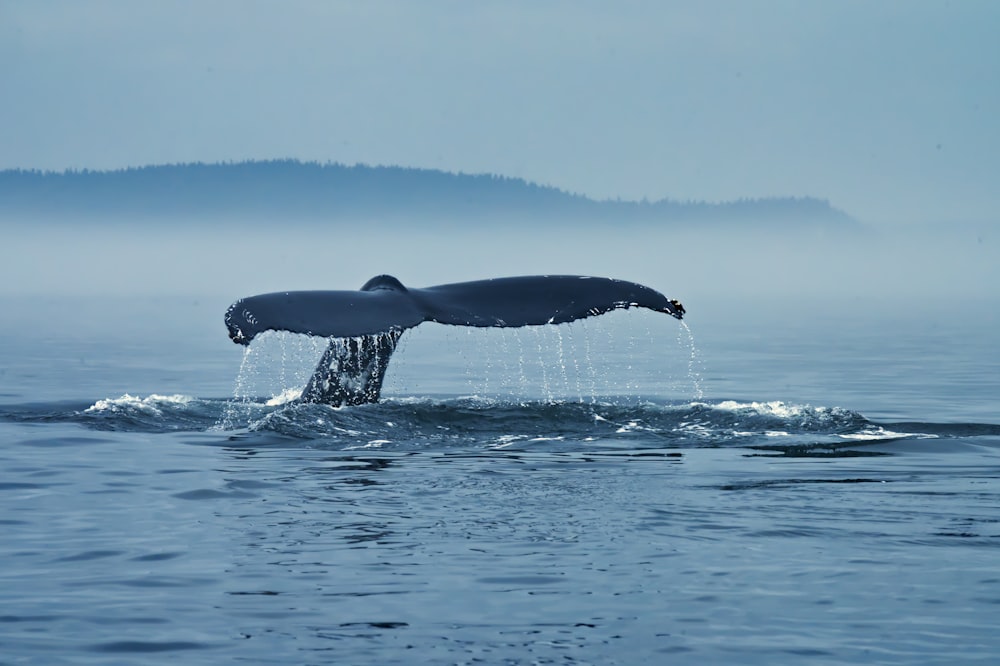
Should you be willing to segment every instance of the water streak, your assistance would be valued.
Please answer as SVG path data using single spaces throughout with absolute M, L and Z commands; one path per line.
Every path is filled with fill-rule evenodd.
M 694 400 L 702 400 L 704 397 L 704 392 L 702 386 L 702 366 L 701 359 L 696 346 L 693 333 L 686 322 L 680 321 L 681 327 L 678 332 L 679 341 L 685 342 L 689 350 L 689 355 L 687 367 L 688 377 L 693 387 Z

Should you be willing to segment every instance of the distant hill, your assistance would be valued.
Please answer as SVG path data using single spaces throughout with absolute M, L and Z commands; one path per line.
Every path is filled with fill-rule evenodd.
M 30 170 L 0 170 L 0 217 L 10 218 L 31 216 L 114 219 L 180 217 L 255 220 L 433 220 L 470 223 L 501 219 L 506 223 L 611 222 L 649 224 L 749 223 L 787 227 L 796 225 L 849 227 L 858 226 L 852 218 L 823 200 L 809 197 L 748 199 L 723 203 L 661 201 L 599 201 L 520 179 L 493 175 L 452 173 L 436 170 L 398 167 L 307 163 L 290 160 L 230 163 L 163 165 L 108 171 L 73 170 L 55 173 Z

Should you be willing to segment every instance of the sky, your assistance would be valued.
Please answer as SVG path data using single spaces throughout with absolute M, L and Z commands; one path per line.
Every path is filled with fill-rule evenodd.
M 1000 1 L 768 1 L 477 1 L 444 0 L 351 2 L 219 0 L 140 3 L 129 0 L 0 0 L 0 168 L 110 169 L 151 164 L 285 158 L 329 162 L 398 165 L 519 177 L 595 198 L 706 200 L 783 196 L 819 196 L 867 223 L 891 225 L 972 223 L 1000 226 Z

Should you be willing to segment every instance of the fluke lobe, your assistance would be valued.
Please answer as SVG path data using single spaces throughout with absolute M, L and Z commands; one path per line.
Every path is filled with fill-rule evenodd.
M 681 319 L 686 312 L 679 302 L 641 284 L 607 278 L 575 276 L 530 276 L 499 278 L 410 289 L 393 276 L 381 275 L 371 279 L 358 291 L 313 291 L 279 292 L 248 297 L 235 302 L 226 312 L 225 321 L 232 341 L 246 346 L 262 331 L 277 330 L 332 338 L 328 347 L 302 394 L 301 400 L 342 406 L 378 402 L 388 362 L 403 331 L 428 321 L 452 325 L 480 327 L 513 327 L 565 323 L 619 309 L 642 307 Z

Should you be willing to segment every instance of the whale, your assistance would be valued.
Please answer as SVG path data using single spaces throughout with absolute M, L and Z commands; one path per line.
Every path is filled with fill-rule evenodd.
M 392 275 L 379 275 L 367 281 L 360 290 L 298 291 L 274 292 L 238 299 L 225 312 L 225 322 L 231 341 L 248 346 L 255 337 L 266 331 L 283 331 L 331 339 L 299 399 L 305 402 L 344 406 L 378 402 L 389 361 L 403 332 L 425 322 L 474 327 L 519 327 L 563 324 L 621 309 L 644 308 L 682 319 L 686 312 L 681 303 L 649 287 L 636 283 L 612 278 L 565 275 L 504 277 L 410 289 Z

